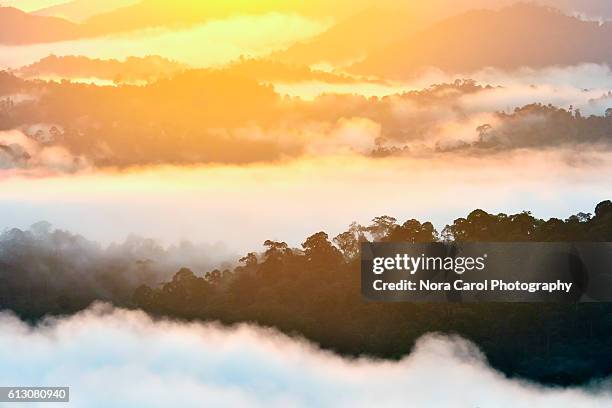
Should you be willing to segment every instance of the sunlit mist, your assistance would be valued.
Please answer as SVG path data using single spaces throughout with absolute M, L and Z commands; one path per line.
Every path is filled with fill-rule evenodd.
M 337 234 L 353 221 L 366 223 L 375 216 L 386 214 L 399 218 L 417 218 L 433 221 L 439 228 L 477 207 L 490 211 L 517 212 L 530 209 L 536 214 L 564 218 L 609 196 L 612 190 L 606 181 L 612 174 L 612 163 L 607 156 L 594 152 L 577 155 L 572 152 L 541 152 L 520 151 L 487 159 L 459 157 L 439 159 L 425 158 L 369 159 L 353 155 L 291 161 L 283 163 L 243 166 L 159 167 L 112 172 L 106 171 L 54 177 L 13 177 L 4 180 L 0 200 L 0 210 L 13 216 L 3 226 L 27 226 L 41 219 L 104 242 L 122 239 L 133 231 L 170 244 L 184 238 L 206 243 L 222 241 L 233 250 L 242 251 L 260 246 L 265 239 L 282 239 L 297 245 L 303 237 L 322 229 Z

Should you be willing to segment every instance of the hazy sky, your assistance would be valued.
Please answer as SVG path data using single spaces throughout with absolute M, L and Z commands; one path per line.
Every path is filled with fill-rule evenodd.
M 243 55 L 252 56 L 263 55 L 291 44 L 295 41 L 311 37 L 327 28 L 331 22 L 293 15 L 287 15 L 275 13 L 257 16 L 245 16 L 213 21 L 181 29 L 152 29 L 135 32 L 130 34 L 80 40 L 38 44 L 23 46 L 0 46 L 0 68 L 15 68 L 35 62 L 51 54 L 59 56 L 66 55 L 81 55 L 94 58 L 111 59 L 124 59 L 129 56 L 159 55 L 195 66 L 206 66 L 226 63 Z
M 15 7 L 21 9 L 25 11 L 34 11 L 43 8 L 60 4 L 68 2 L 65 0 L 0 0 L 0 6 L 10 6 Z

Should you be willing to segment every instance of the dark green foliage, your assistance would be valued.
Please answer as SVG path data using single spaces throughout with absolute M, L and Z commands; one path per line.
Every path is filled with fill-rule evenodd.
M 226 323 L 248 322 L 275 327 L 287 333 L 296 333 L 316 342 L 323 347 L 347 355 L 369 355 L 386 358 L 399 358 L 409 353 L 416 339 L 427 332 L 457 333 L 475 342 L 486 354 L 493 366 L 508 374 L 563 385 L 580 383 L 610 374 L 612 370 L 612 343 L 608 340 L 612 332 L 612 306 L 607 304 L 560 305 L 554 304 L 388 304 L 363 302 L 360 293 L 358 243 L 368 238 L 385 241 L 430 242 L 440 239 L 431 224 L 410 220 L 400 225 L 394 217 L 376 217 L 370 227 L 354 225 L 334 239 L 337 249 L 325 233 L 319 232 L 306 239 L 301 249 L 291 249 L 284 242 L 265 241 L 266 251 L 259 256 L 252 253 L 241 259 L 241 264 L 234 271 L 197 278 L 189 271 L 181 270 L 172 281 L 154 289 L 144 286 L 135 291 L 134 302 L 149 313 L 189 319 L 216 320 Z M 461 241 L 612 241 L 612 202 L 606 201 L 598 205 L 593 216 L 581 213 L 565 220 L 551 219 L 547 221 L 536 219 L 528 212 L 512 215 L 493 215 L 479 209 L 445 227 L 442 238 Z

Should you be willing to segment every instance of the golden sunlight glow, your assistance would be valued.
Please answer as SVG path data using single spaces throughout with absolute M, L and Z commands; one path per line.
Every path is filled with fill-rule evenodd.
M 0 46 L 0 67 L 17 67 L 32 63 L 49 55 L 78 55 L 106 59 L 116 58 L 121 59 L 131 56 L 159 55 L 194 66 L 206 66 L 224 64 L 243 55 L 257 56 L 266 54 L 317 34 L 329 26 L 330 20 L 315 20 L 295 15 L 286 15 L 274 13 L 255 16 L 239 16 L 173 30 L 165 29 L 154 29 L 144 30 L 124 35 L 21 46 Z
M 612 162 L 604 155 L 597 155 L 600 167 L 578 171 L 564 162 L 564 153 L 517 153 L 503 158 L 410 159 L 368 159 L 354 155 L 345 155 L 302 159 L 280 163 L 243 166 L 203 166 L 187 167 L 163 166 L 116 171 L 95 171 L 81 174 L 41 178 L 16 176 L 4 179 L 0 200 L 0 210 L 10 213 L 17 206 L 39 209 L 34 218 L 22 218 L 25 227 L 42 216 L 47 220 L 103 241 L 120 240 L 133 231 L 171 243 L 187 236 L 198 241 L 223 241 L 239 252 L 261 245 L 261 237 L 283 238 L 294 244 L 324 224 L 330 233 L 340 232 L 352 221 L 367 223 L 372 217 L 383 214 L 426 218 L 442 224 L 478 206 L 493 210 L 521 211 L 525 207 L 541 212 L 564 214 L 571 204 L 565 197 L 570 193 L 564 185 L 569 181 L 581 184 L 581 204 L 585 205 L 606 195 L 610 190 L 594 174 L 612 174 Z M 73 208 L 77 208 L 82 217 L 74 217 Z
M 0 2 L 1 6 L 18 8 L 25 11 L 29 12 L 41 9 L 47 7 L 54 6 L 60 4 L 65 3 L 65 0 L 4 0 Z

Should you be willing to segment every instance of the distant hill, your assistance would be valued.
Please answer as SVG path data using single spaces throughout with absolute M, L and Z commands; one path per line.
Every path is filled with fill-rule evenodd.
M 283 0 L 277 0 L 255 1 L 251 0 L 209 1 L 177 0 L 170 2 L 163 0 L 143 0 L 133 5 L 116 9 L 90 18 L 87 22 L 88 29 L 95 33 L 104 31 L 111 27 L 116 31 L 124 31 L 148 27 L 163 26 L 176 26 L 200 23 L 210 20 L 237 15 L 250 15 L 262 13 L 292 11 L 300 10 L 299 2 L 291 2 Z
M 351 67 L 351 71 L 359 74 L 376 75 L 388 78 L 409 78 L 425 68 L 433 66 L 449 72 L 467 72 L 491 66 L 506 69 L 515 69 L 523 66 L 536 67 L 555 65 L 569 65 L 581 63 L 612 63 L 612 24 L 583 21 L 550 8 L 524 4 L 518 4 L 498 11 L 486 10 L 471 11 L 441 21 L 415 34 L 405 36 L 397 41 L 369 55 L 367 59 Z
M 37 62 L 20 68 L 14 71 L 20 78 L 29 79 L 53 77 L 70 79 L 95 78 L 120 82 L 133 82 L 144 81 L 151 82 L 160 78 L 172 76 L 189 68 L 188 66 L 159 56 L 129 57 L 122 61 L 114 59 L 95 59 L 83 56 L 60 56 L 50 55 Z M 368 82 L 367 79 L 353 77 L 343 74 L 316 70 L 303 65 L 291 64 L 265 59 L 251 59 L 241 58 L 221 68 L 223 70 L 239 76 L 265 82 L 276 82 L 291 83 L 309 81 L 318 81 L 330 83 L 343 83 Z
M 353 62 L 390 43 L 399 37 L 413 34 L 421 27 L 418 19 L 412 13 L 372 8 L 366 10 L 344 20 L 317 36 L 307 41 L 295 44 L 286 50 L 274 54 L 270 57 L 286 62 L 309 65 L 324 62 L 335 64 L 344 64 L 348 62 Z
M 384 81 L 370 80 L 366 78 L 354 77 L 338 72 L 331 72 L 314 69 L 306 65 L 287 63 L 276 60 L 268 59 L 251 59 L 241 58 L 223 67 L 223 69 L 233 74 L 251 78 L 260 81 L 267 82 L 294 83 L 314 81 L 336 84 L 362 83 L 366 82 L 371 83 L 384 83 Z
M 62 78 L 96 78 L 121 82 L 150 81 L 182 71 L 186 66 L 159 56 L 135 57 L 128 57 L 125 61 L 92 59 L 84 56 L 60 56 L 50 55 L 35 63 L 21 68 L 15 72 L 21 77 L 28 78 L 35 78 L 43 76 L 56 76 Z
M 139 0 L 106 0 L 102 1 L 80 0 L 75 0 L 49 7 L 48 7 L 32 12 L 34 15 L 59 17 L 78 22 L 82 22 L 96 15 L 109 12 L 118 8 L 135 4 L 139 2 Z
M 265 2 L 246 0 L 233 0 L 228 2 L 179 0 L 168 2 L 164 0 L 111 0 L 107 2 L 96 2 L 81 0 L 76 0 L 58 6 L 29 13 L 13 7 L 0 7 L 0 44 L 10 45 L 40 43 L 98 36 L 157 26 L 173 27 L 198 23 L 234 15 L 245 15 L 277 11 L 296 10 L 295 6 L 283 0 L 269 0 Z M 71 18 L 89 17 L 81 24 L 54 16 L 64 14 Z
M 45 42 L 64 40 L 74 38 L 79 35 L 81 28 L 79 25 L 60 18 L 40 16 L 32 15 L 12 7 L 0 7 L 0 44 L 11 45 L 27 44 Z
M 87 22 L 92 30 L 101 30 L 111 26 L 118 30 L 128 30 L 147 27 L 187 25 L 234 16 L 255 15 L 269 13 L 282 13 L 295 14 L 317 18 L 333 18 L 339 20 L 343 20 L 360 10 L 371 8 L 374 3 L 382 7 L 396 7 L 397 0 L 336 0 L 332 2 L 328 0 L 299 0 L 295 1 L 279 0 L 228 0 L 224 1 L 212 0 L 175 0 L 171 2 L 164 0 L 141 0 L 140 2 L 91 17 Z M 362 19 L 363 29 L 373 35 L 378 35 L 367 27 L 371 24 L 367 19 Z M 429 0 L 443 3 L 452 2 L 458 0 Z M 393 13 L 387 15 L 392 18 Z M 377 18 L 374 14 L 370 18 Z M 353 34 L 358 32 L 352 29 Z

